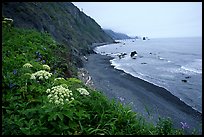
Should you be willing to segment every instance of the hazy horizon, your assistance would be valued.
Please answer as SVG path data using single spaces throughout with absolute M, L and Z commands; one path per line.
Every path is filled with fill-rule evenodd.
M 202 37 L 202 2 L 71 2 L 87 15 L 94 19 L 103 29 L 110 29 L 116 32 L 127 34 L 127 35 L 132 37 L 137 36 L 146 36 L 150 38 L 161 38 L 184 37 Z

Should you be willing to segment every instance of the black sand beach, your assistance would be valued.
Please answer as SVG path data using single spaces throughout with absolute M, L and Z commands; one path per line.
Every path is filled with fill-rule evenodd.
M 198 130 L 199 134 L 202 134 L 202 114 L 196 111 L 184 103 L 178 98 L 171 94 L 166 89 L 159 87 L 135 77 L 134 77 L 119 70 L 114 69 L 113 66 L 111 66 L 109 61 L 111 58 L 107 56 L 103 56 L 98 54 L 91 54 L 87 56 L 88 60 L 84 65 L 84 69 L 88 70 L 89 74 L 92 78 L 93 81 L 96 88 L 101 91 L 110 98 L 120 100 L 124 104 L 131 104 L 133 111 L 137 112 L 144 116 L 148 121 L 152 121 L 155 124 L 159 117 L 168 117 L 172 119 L 175 128 L 181 128 L 182 126 L 180 122 L 186 122 L 189 127 L 185 129 L 186 133 L 191 133 L 194 127 Z

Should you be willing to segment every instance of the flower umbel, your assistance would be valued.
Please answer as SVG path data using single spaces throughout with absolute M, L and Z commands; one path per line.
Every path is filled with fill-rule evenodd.
M 23 65 L 24 68 L 28 68 L 33 67 L 30 63 L 27 63 Z
M 65 88 L 61 85 L 53 87 L 51 89 L 47 89 L 46 92 L 47 94 L 48 92 L 48 98 L 50 103 L 53 103 L 58 105 L 59 104 L 63 105 L 65 102 L 70 102 L 70 101 L 75 99 L 71 96 L 73 96 L 72 91 L 66 88 Z
M 39 70 L 41 71 L 38 71 L 32 74 L 31 75 L 30 79 L 34 79 L 38 78 L 39 79 L 44 79 L 42 78 L 49 79 L 47 78 L 51 77 L 52 73 L 50 73 L 44 70 Z
M 81 95 L 89 95 L 89 92 L 84 88 L 78 88 L 77 91 L 79 91 Z
M 47 65 L 43 65 L 43 69 L 50 71 L 50 67 Z
M 54 81 L 59 80 L 64 80 L 66 79 L 59 77 L 61 78 L 55 78 Z

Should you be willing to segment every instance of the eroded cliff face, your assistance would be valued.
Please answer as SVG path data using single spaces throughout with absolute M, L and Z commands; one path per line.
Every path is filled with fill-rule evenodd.
M 6 3 L 2 3 L 2 16 L 12 18 L 14 21 L 14 26 L 22 28 L 32 28 L 42 32 L 47 32 L 51 34 L 51 36 L 58 42 L 70 46 L 71 49 L 78 54 L 86 54 L 90 47 L 91 43 L 109 42 L 113 42 L 114 40 L 104 32 L 98 24 L 90 17 L 85 14 L 81 11 L 73 4 L 69 2 L 8 2 Z

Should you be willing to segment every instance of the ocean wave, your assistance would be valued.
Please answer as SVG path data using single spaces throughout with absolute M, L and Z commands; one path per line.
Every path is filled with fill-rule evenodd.
M 168 63 L 173 62 L 165 58 L 158 56 L 159 61 L 160 60 L 167 61 Z
M 194 61 L 183 66 L 181 66 L 181 69 L 183 69 L 187 71 L 194 72 L 195 73 L 202 74 L 202 59 L 195 59 Z
M 138 72 L 134 70 L 131 66 L 131 64 L 126 64 L 126 66 L 122 65 L 121 63 L 117 63 L 117 59 L 116 58 L 111 60 L 110 59 L 111 67 L 112 65 L 115 69 L 124 71 L 126 73 L 131 75 L 131 76 L 139 78 L 145 81 L 153 84 L 159 87 L 165 88 L 166 90 L 170 90 L 165 86 L 164 85 L 165 81 L 164 81 L 160 79 L 156 79 L 155 77 L 151 77 L 151 76 L 144 73 Z
M 161 60 L 166 60 L 164 58 L 160 57 L 158 58 Z
M 195 107 L 190 103 L 186 102 L 185 100 L 180 97 L 179 97 L 171 90 L 170 89 L 165 83 L 164 81 L 157 79 L 156 79 L 145 74 L 140 72 L 137 72 L 133 69 L 132 68 L 128 69 L 124 68 L 124 66 L 119 63 L 115 62 L 117 61 L 117 59 L 114 59 L 110 60 L 110 62 L 112 67 L 113 65 L 114 69 L 121 70 L 127 74 L 131 75 L 132 76 L 140 79 L 147 82 L 159 87 L 163 88 L 170 92 L 173 95 L 179 98 L 180 100 L 180 101 L 184 102 L 184 103 L 192 108 L 197 111 L 201 113 L 203 112 L 199 109 L 200 108 Z
M 202 74 L 202 69 L 191 68 L 189 67 L 182 66 L 181 68 L 187 71 L 194 72 L 195 73 Z
M 99 54 L 114 57 L 110 61 L 111 66 L 118 70 L 121 70 L 128 74 L 160 87 L 164 88 L 169 91 L 174 95 L 178 97 L 182 101 L 191 106 L 196 110 L 200 110 L 199 106 L 194 107 L 194 103 L 196 102 L 194 98 L 190 95 L 186 95 L 186 96 L 193 100 L 194 102 L 187 102 L 184 95 L 180 95 L 178 94 L 183 91 L 182 88 L 185 88 L 186 84 L 191 84 L 190 81 L 187 83 L 179 85 L 172 89 L 171 84 L 177 84 L 177 77 L 184 76 L 184 74 L 191 75 L 198 75 L 202 74 L 202 60 L 199 53 L 193 54 L 194 50 L 186 54 L 186 50 L 182 51 L 177 54 L 168 52 L 168 54 L 160 48 L 157 47 L 152 49 L 150 48 L 148 52 L 145 44 L 138 43 L 137 45 L 130 42 L 125 41 L 125 46 L 123 45 L 124 41 L 122 43 L 97 47 L 95 52 Z M 129 55 L 133 49 L 137 51 L 139 56 L 143 56 L 143 58 L 138 58 L 133 61 Z M 125 52 L 128 56 L 119 59 L 118 55 Z M 148 55 L 150 53 L 157 52 L 159 54 L 152 54 L 156 56 Z M 144 61 L 148 65 L 141 65 Z M 177 92 L 178 91 L 174 90 L 180 88 L 181 90 Z M 200 89 L 193 89 L 200 92 Z M 179 49 L 178 51 L 180 51 L 180 47 Z M 189 86 L 192 87 L 192 85 Z M 154 75 L 157 74 L 159 75 Z

